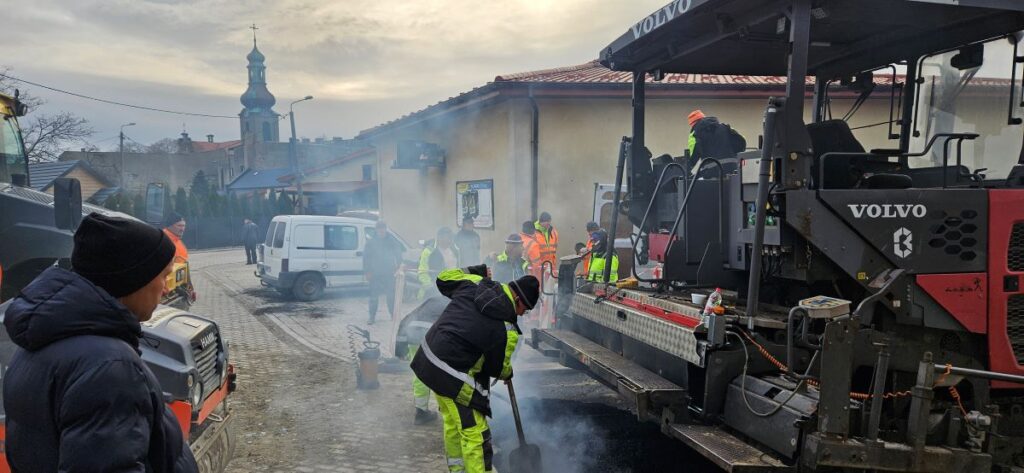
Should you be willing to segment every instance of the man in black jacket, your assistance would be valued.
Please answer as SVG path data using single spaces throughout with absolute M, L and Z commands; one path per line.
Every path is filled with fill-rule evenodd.
M 458 248 L 459 262 L 458 267 L 467 267 L 481 264 L 480 256 L 481 252 L 481 240 L 479 235 L 475 230 L 473 217 L 467 215 L 463 217 L 460 230 L 454 235 L 454 245 Z
M 245 249 L 247 262 L 246 265 L 257 264 L 257 254 L 256 247 L 260 240 L 258 226 L 250 219 L 246 218 L 244 221 L 243 230 L 243 242 Z
M 383 221 L 378 221 L 375 226 L 375 235 L 367 242 L 364 250 L 363 263 L 364 276 L 368 282 L 369 296 L 369 317 L 368 324 L 372 325 L 375 321 L 381 295 L 385 296 L 389 313 L 394 319 L 395 301 L 395 277 L 402 263 L 402 244 L 388 232 L 387 224 Z
M 449 470 L 476 473 L 491 471 L 492 456 L 491 435 L 485 419 L 491 415 L 488 397 L 491 377 L 509 381 L 512 376 L 512 355 L 517 346 L 521 332 L 516 318 L 534 307 L 539 297 L 539 282 L 533 275 L 525 276 L 506 285 L 481 276 L 487 268 L 480 266 L 466 271 L 458 269 L 445 270 L 438 276 L 436 284 L 441 293 L 452 300 L 427 334 L 411 365 L 415 375 L 435 393 L 444 422 L 444 438 Z
M 6 312 L 4 324 L 11 339 L 19 346 L 3 379 L 3 400 L 6 417 L 6 455 L 13 472 L 26 473 L 79 472 L 198 472 L 198 468 L 174 416 L 165 404 L 157 379 L 140 358 L 139 339 L 142 333 L 140 323 L 150 318 L 165 289 L 164 283 L 171 270 L 175 246 L 163 232 L 136 221 L 93 214 L 84 219 L 74 237 L 71 271 L 58 268 L 47 269 L 14 299 Z

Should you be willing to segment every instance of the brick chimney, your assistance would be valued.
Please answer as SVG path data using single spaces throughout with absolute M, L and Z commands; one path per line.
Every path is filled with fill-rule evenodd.
M 209 143 L 213 143 L 214 141 L 214 135 L 212 134 L 208 134 L 207 136 L 206 134 L 207 142 Z

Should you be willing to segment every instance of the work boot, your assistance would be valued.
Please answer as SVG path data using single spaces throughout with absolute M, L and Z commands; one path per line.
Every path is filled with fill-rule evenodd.
M 368 319 L 367 325 L 374 325 L 375 321 L 375 318 L 372 318 Z
M 415 417 L 414 422 L 415 425 L 421 425 L 429 423 L 435 421 L 437 417 L 437 413 L 430 411 L 417 408 Z

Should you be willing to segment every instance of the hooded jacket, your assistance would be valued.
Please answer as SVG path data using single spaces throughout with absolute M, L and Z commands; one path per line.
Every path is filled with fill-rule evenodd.
M 443 271 L 436 281 L 440 293 L 452 299 L 449 305 L 427 333 L 423 344 L 410 364 L 417 377 L 432 390 L 440 395 L 454 399 L 458 404 L 477 410 L 488 416 L 491 414 L 488 397 L 491 378 L 508 379 L 512 376 L 512 355 L 517 346 L 521 332 L 516 323 L 516 313 L 511 290 L 506 285 L 457 269 Z
M 141 359 L 138 345 L 142 327 L 137 319 L 123 304 L 81 276 L 59 268 L 49 268 L 25 288 L 6 310 L 4 322 L 8 335 L 18 346 L 3 381 L 3 402 L 6 415 L 6 455 L 12 471 L 29 473 L 74 472 L 197 472 L 198 468 L 174 416 L 164 403 L 161 389 L 155 377 Z

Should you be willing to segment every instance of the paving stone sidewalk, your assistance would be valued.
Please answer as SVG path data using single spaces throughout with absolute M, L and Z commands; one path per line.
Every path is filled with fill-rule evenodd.
M 238 447 L 228 472 L 271 471 L 328 472 L 388 471 L 393 472 L 439 472 L 445 470 L 439 425 L 412 426 L 411 371 L 380 375 L 381 388 L 370 392 L 355 389 L 355 371 L 345 327 L 348 323 L 366 324 L 366 301 L 364 296 L 352 297 L 347 293 L 331 293 L 324 301 L 310 304 L 287 301 L 271 289 L 261 288 L 241 250 L 196 251 L 191 254 L 193 278 L 199 297 L 192 311 L 218 321 L 239 372 L 238 390 L 232 397 Z M 388 323 L 371 328 L 375 338 L 384 339 Z

